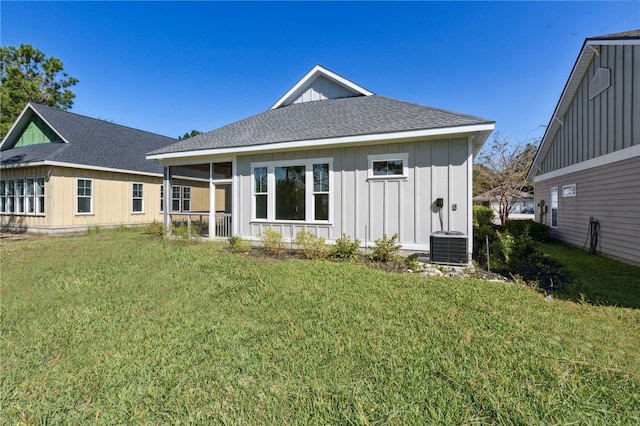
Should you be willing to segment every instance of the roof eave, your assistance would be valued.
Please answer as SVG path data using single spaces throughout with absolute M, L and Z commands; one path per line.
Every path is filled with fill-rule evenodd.
M 198 150 L 162 153 L 147 155 L 146 159 L 161 161 L 175 159 L 185 159 L 191 157 L 202 157 L 222 155 L 232 155 L 271 151 L 293 150 L 335 146 L 355 145 L 367 143 L 377 143 L 407 141 L 455 134 L 464 135 L 479 134 L 474 140 L 474 156 L 494 129 L 494 122 L 488 122 L 467 125 L 430 129 L 424 129 L 394 132 L 390 133 L 367 134 L 318 139 L 293 141 L 234 147 L 214 148 Z

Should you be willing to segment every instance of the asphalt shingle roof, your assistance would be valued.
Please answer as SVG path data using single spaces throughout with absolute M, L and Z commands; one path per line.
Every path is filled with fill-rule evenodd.
M 150 155 L 211 149 L 243 147 L 297 141 L 320 140 L 330 138 L 386 133 L 492 123 L 493 121 L 473 116 L 420 105 L 388 98 L 381 96 L 373 95 L 333 99 L 293 104 L 264 112 L 200 135 L 173 144 L 149 153 Z
M 51 161 L 99 167 L 162 174 L 163 166 L 155 161 L 146 160 L 146 153 L 174 143 L 175 139 L 68 112 L 46 106 L 30 104 L 54 129 L 60 135 L 70 143 L 48 143 L 7 149 L 0 152 L 0 165 L 15 165 L 43 161 Z

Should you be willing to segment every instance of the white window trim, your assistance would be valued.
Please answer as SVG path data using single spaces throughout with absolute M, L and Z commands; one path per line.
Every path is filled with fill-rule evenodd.
M 251 221 L 258 223 L 286 224 L 290 223 L 303 224 L 316 224 L 329 225 L 333 224 L 334 216 L 333 217 L 334 205 L 333 200 L 334 196 L 333 169 L 333 157 L 327 157 L 325 158 L 318 158 L 291 160 L 260 162 L 254 162 L 250 163 L 251 177 Z M 305 220 L 275 220 L 275 167 L 290 167 L 292 166 L 305 166 Z M 329 178 L 329 211 L 328 220 L 314 220 L 315 204 L 313 178 L 313 164 L 328 164 L 329 168 L 328 172 Z M 255 217 L 256 206 L 255 195 L 255 183 L 254 168 L 267 167 L 267 219 L 260 219 Z
M 193 187 L 186 185 L 171 185 L 170 199 L 169 206 L 170 207 L 169 214 L 175 213 L 190 212 L 192 211 L 191 206 L 192 208 L 193 196 Z M 184 193 L 184 188 L 188 188 L 190 196 L 189 199 L 189 204 L 190 210 L 183 210 Z M 179 188 L 180 195 L 179 198 L 174 198 L 173 193 L 173 188 Z M 173 200 L 179 200 L 179 209 L 174 211 L 173 207 Z M 167 197 L 167 193 L 165 190 L 164 196 Z
M 131 187 L 131 214 L 139 215 L 140 214 L 144 214 L 145 212 L 144 193 L 145 191 L 143 182 L 132 182 Z M 134 194 L 134 189 L 135 185 L 141 185 L 142 187 L 142 197 L 135 197 Z M 135 211 L 134 208 L 134 202 L 137 198 L 141 200 L 141 210 L 139 211 Z
M 409 154 L 405 152 L 405 153 L 374 154 L 367 156 L 368 164 L 368 179 L 375 180 L 389 180 L 408 179 L 409 175 L 408 170 L 408 164 Z M 380 161 L 394 161 L 396 160 L 401 160 L 403 165 L 403 171 L 402 175 L 373 175 L 373 163 Z
M 86 216 L 93 215 L 94 209 L 94 205 L 93 204 L 95 188 L 94 185 L 94 180 L 90 178 L 76 178 L 75 187 L 75 216 Z M 78 201 L 79 197 L 87 198 L 86 196 L 82 196 L 78 195 L 78 185 L 80 180 L 87 181 L 91 181 L 91 194 L 88 198 L 90 199 L 90 212 L 78 212 Z

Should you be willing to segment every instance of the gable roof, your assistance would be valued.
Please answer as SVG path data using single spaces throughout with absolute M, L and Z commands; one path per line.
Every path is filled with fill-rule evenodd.
M 598 46 L 605 45 L 617 45 L 640 44 L 640 29 L 625 32 L 615 33 L 587 38 L 584 42 L 580 52 L 549 122 L 533 162 L 527 175 L 527 180 L 532 180 L 539 172 L 541 163 L 549 149 L 558 131 L 561 127 L 562 119 L 568 110 L 577 91 L 595 55 L 599 55 L 599 50 Z
M 493 128 L 493 121 L 469 115 L 424 106 L 375 95 L 371 95 L 293 104 L 264 112 L 217 129 L 148 153 L 148 158 L 158 159 L 178 156 L 182 153 L 190 152 L 194 155 L 256 151 L 270 149 L 296 148 L 365 141 L 409 138 L 436 134 L 470 131 L 488 131 L 484 139 L 478 142 L 478 149 Z
M 174 143 L 175 139 L 119 125 L 46 106 L 29 103 L 18 118 L 0 145 L 0 168 L 17 167 L 44 164 L 75 166 L 87 168 L 110 169 L 162 175 L 162 165 L 155 162 L 147 161 L 145 157 L 147 152 Z M 24 127 L 34 115 L 43 120 L 60 138 L 60 142 L 48 143 L 18 147 L 12 147 Z
M 299 81 L 276 102 L 270 109 L 274 109 L 295 103 L 297 98 L 304 92 L 313 86 L 317 81 L 327 80 L 332 85 L 341 89 L 344 94 L 340 97 L 361 96 L 369 96 L 374 94 L 361 86 L 324 67 L 320 65 L 316 65 Z

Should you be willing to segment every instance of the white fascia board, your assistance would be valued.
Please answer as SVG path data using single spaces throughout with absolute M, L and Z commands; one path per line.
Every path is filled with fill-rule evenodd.
M 586 45 L 640 45 L 640 39 L 614 39 L 600 40 L 596 39 L 594 40 L 588 40 Z
M 319 75 L 323 75 L 352 90 L 366 96 L 374 95 L 373 93 L 359 85 L 325 68 L 320 65 L 316 65 L 300 80 L 275 103 L 270 109 L 275 109 L 281 106 L 306 85 L 317 78 Z
M 482 124 L 441 128 L 406 131 L 376 134 L 369 134 L 341 137 L 297 141 L 225 148 L 220 148 L 159 154 L 147 155 L 147 160 L 161 160 L 194 157 L 200 157 L 235 154 L 241 154 L 279 150 L 294 150 L 324 147 L 332 145 L 345 145 L 387 141 L 391 143 L 400 140 L 416 139 L 457 134 L 463 135 L 478 132 L 489 132 L 494 130 L 494 123 L 489 124 Z
M 534 177 L 533 181 L 537 183 L 538 182 L 586 170 L 633 158 L 640 157 L 640 145 L 636 145 L 631 147 L 620 150 L 565 167 L 557 170 L 540 175 Z

